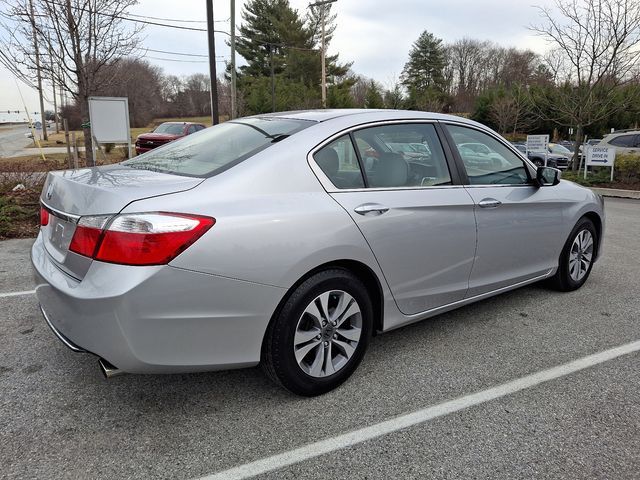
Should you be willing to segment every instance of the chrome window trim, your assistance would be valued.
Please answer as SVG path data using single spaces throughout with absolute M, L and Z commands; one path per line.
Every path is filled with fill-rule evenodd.
M 341 130 L 321 142 L 312 149 L 307 155 L 307 162 L 313 172 L 327 193 L 389 191 L 425 190 L 459 188 L 464 188 L 464 185 L 445 185 L 423 186 L 393 187 L 369 187 L 342 189 L 336 187 L 317 164 L 312 156 L 318 151 L 328 144 L 342 136 L 347 135 L 353 132 L 367 128 L 390 125 L 401 124 L 426 124 L 435 125 L 439 120 L 424 118 L 422 119 L 405 119 L 383 120 L 355 125 Z M 447 164 L 447 168 L 451 171 L 450 160 L 444 153 Z M 361 172 L 363 176 L 365 172 Z
M 508 142 L 506 144 L 501 137 L 490 129 L 481 127 L 477 125 L 451 120 L 439 121 L 445 126 L 451 124 L 476 130 L 486 134 L 493 138 L 509 150 L 516 154 L 517 157 L 523 160 L 525 167 L 527 167 L 532 181 L 535 177 L 536 167 L 531 160 L 530 160 L 516 148 Z M 499 187 L 534 186 L 532 183 L 524 184 L 500 184 L 474 185 L 469 183 L 464 186 L 473 188 L 482 187 Z

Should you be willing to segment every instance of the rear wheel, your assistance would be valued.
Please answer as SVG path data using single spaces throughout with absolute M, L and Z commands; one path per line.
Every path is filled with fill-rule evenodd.
M 571 232 L 560 256 L 558 272 L 550 279 L 550 285 L 554 288 L 561 291 L 572 291 L 581 287 L 586 281 L 591 271 L 597 250 L 599 240 L 596 229 L 592 221 L 587 218 L 582 218 Z
M 330 269 L 315 274 L 295 289 L 267 330 L 263 351 L 263 365 L 268 375 L 275 381 L 290 391 L 299 395 L 312 396 L 328 392 L 343 383 L 355 370 L 364 356 L 372 330 L 372 305 L 366 287 L 349 271 L 341 269 Z

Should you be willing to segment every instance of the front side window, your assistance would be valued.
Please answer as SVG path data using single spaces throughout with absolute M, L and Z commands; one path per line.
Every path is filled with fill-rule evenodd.
M 524 161 L 511 150 L 496 139 L 485 133 L 471 128 L 452 125 L 446 125 L 453 139 L 454 143 L 461 158 L 471 185 L 528 184 L 530 180 Z
M 357 156 L 349 135 L 344 135 L 325 146 L 314 154 L 314 160 L 333 184 L 339 189 L 361 188 L 365 187 Z
M 281 140 L 314 124 L 316 122 L 272 117 L 256 117 L 230 121 L 205 129 L 156 149 L 150 151 L 122 164 L 130 167 L 187 176 L 206 177 L 220 173 L 276 143 Z
M 364 168 L 368 186 L 372 188 L 417 187 L 451 185 L 451 178 L 445 156 L 434 126 L 430 124 L 410 123 L 412 124 L 397 124 L 366 128 L 354 132 L 354 136 Z

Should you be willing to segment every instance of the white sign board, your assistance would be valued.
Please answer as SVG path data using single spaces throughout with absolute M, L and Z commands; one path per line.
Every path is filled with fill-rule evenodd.
M 99 143 L 130 143 L 130 137 L 128 99 L 125 97 L 89 97 L 89 112 L 92 135 Z
M 611 167 L 611 180 L 613 183 L 614 175 L 614 166 L 616 151 L 615 147 L 607 147 L 591 146 L 587 148 L 587 153 L 584 171 L 584 178 L 587 179 L 587 166 L 600 166 Z
M 548 153 L 549 135 L 528 135 L 527 140 L 526 147 L 528 152 L 535 153 L 541 153 L 546 154 Z
M 616 151 L 615 147 L 604 147 L 592 146 L 587 148 L 587 153 L 586 164 L 590 166 L 602 166 L 613 167 L 615 161 L 615 157 Z

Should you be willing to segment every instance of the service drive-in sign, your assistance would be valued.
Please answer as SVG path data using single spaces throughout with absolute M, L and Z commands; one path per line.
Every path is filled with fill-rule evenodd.
M 587 149 L 587 154 L 586 165 L 593 166 L 602 166 L 613 167 L 615 159 L 615 155 L 616 151 L 615 147 L 602 147 L 594 146 Z
M 528 135 L 526 147 L 528 152 L 538 153 L 542 153 L 544 154 L 548 153 L 549 135 Z

